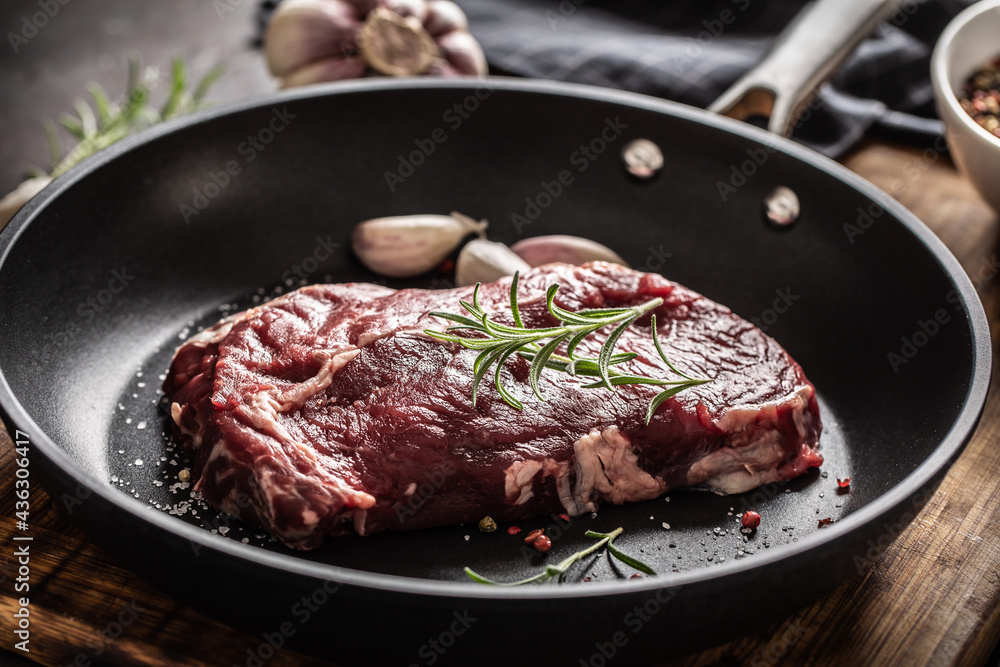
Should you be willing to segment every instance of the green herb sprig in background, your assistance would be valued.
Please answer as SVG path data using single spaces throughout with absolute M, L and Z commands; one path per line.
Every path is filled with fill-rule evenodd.
M 151 91 L 158 86 L 160 77 L 157 69 L 153 67 L 142 68 L 138 60 L 133 58 L 129 62 L 128 89 L 120 101 L 111 101 L 104 90 L 98 84 L 90 84 L 88 90 L 93 100 L 93 108 L 83 97 L 73 101 L 76 115 L 64 114 L 59 122 L 78 142 L 67 154 L 63 155 L 55 124 L 50 121 L 45 124 L 52 161 L 50 177 L 57 177 L 82 160 L 136 131 L 204 107 L 206 93 L 223 72 L 222 66 L 213 67 L 197 84 L 193 90 L 188 89 L 187 76 L 184 60 L 173 59 L 167 98 L 159 110 L 149 105 Z

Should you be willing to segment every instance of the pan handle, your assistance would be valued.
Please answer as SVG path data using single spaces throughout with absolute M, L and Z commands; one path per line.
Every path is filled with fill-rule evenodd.
M 773 47 L 759 64 L 740 79 L 709 107 L 711 111 L 740 120 L 753 116 L 769 117 L 768 130 L 783 136 L 789 136 L 800 113 L 815 95 L 819 87 L 855 48 L 897 4 L 900 0 L 816 0 L 806 5 L 777 38 Z

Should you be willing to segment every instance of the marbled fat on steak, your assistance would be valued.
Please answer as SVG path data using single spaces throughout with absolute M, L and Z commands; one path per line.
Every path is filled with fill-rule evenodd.
M 526 360 L 513 356 L 501 371 L 507 387 L 526 404 L 523 412 L 512 409 L 485 380 L 474 408 L 471 401 L 472 365 L 478 352 L 426 336 L 423 329 L 443 329 L 446 323 L 428 314 L 435 310 L 460 311 L 459 299 L 471 299 L 472 288 L 398 291 L 369 284 L 312 285 L 231 317 L 191 338 L 178 349 L 164 385 L 179 436 L 192 459 L 196 488 L 213 507 L 263 526 L 288 546 L 311 550 L 327 536 L 476 522 L 486 515 L 505 522 L 552 511 L 576 515 L 595 510 L 598 504 L 651 499 L 677 487 L 705 484 L 723 492 L 742 492 L 772 481 L 788 480 L 823 462 L 817 448 L 821 425 L 814 389 L 797 363 L 772 339 L 724 307 L 662 277 L 602 262 L 578 267 L 556 264 L 535 268 L 521 277 L 519 296 L 525 327 L 556 325 L 545 307 L 545 290 L 552 282 L 561 285 L 556 301 L 564 309 L 630 307 L 660 296 L 665 302 L 654 311 L 664 349 L 677 368 L 712 381 L 686 390 L 661 404 L 648 426 L 643 423 L 648 404 L 659 390 L 655 386 L 625 385 L 612 391 L 579 387 L 593 380 L 546 369 L 540 377 L 544 403 L 531 396 Z M 627 329 L 615 349 L 639 354 L 618 369 L 655 377 L 670 377 L 654 349 L 648 316 Z M 481 287 L 480 299 L 485 311 L 510 325 L 509 277 Z M 594 358 L 606 336 L 601 332 L 582 344 L 580 353 Z

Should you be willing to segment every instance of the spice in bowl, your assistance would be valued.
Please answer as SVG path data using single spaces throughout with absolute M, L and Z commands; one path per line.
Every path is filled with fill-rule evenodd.
M 962 107 L 974 121 L 995 137 L 1000 138 L 1000 56 L 996 56 L 968 78 L 963 90 L 963 95 L 959 100 Z

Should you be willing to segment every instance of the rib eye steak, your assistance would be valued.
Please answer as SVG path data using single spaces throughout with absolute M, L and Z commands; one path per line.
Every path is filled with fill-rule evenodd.
M 229 318 L 187 340 L 177 351 L 164 385 L 179 438 L 193 461 L 195 487 L 211 505 L 242 519 L 258 523 L 288 546 L 305 550 L 319 546 L 326 536 L 474 522 L 487 515 L 504 522 L 553 511 L 576 515 L 596 509 L 599 502 L 620 503 L 654 498 L 673 488 L 704 484 L 724 493 L 740 493 L 772 481 L 788 480 L 823 462 L 817 448 L 821 425 L 814 389 L 800 367 L 778 343 L 725 307 L 660 276 L 597 261 L 580 267 L 552 263 L 521 275 L 518 294 L 525 327 L 556 325 L 546 306 L 545 289 L 558 282 L 557 305 L 566 309 L 629 307 L 660 297 L 664 303 L 654 311 L 661 343 L 675 367 L 712 381 L 683 391 L 660 405 L 647 426 L 646 410 L 659 387 L 623 384 L 614 390 L 581 388 L 592 379 L 545 369 L 540 380 L 544 403 L 530 395 L 527 360 L 514 355 L 502 366 L 503 383 L 526 404 L 520 412 L 503 402 L 491 384 L 481 384 L 475 407 L 470 397 L 476 351 L 429 337 L 424 331 L 448 325 L 430 314 L 471 298 L 472 288 L 441 290 L 396 290 L 369 284 L 311 285 Z M 664 377 L 669 374 L 655 350 L 648 315 L 626 330 L 615 349 L 639 355 L 621 367 L 637 375 Z M 495 319 L 513 325 L 509 301 L 510 277 L 480 287 L 479 302 Z M 596 357 L 605 336 L 595 335 L 582 342 L 578 353 Z

